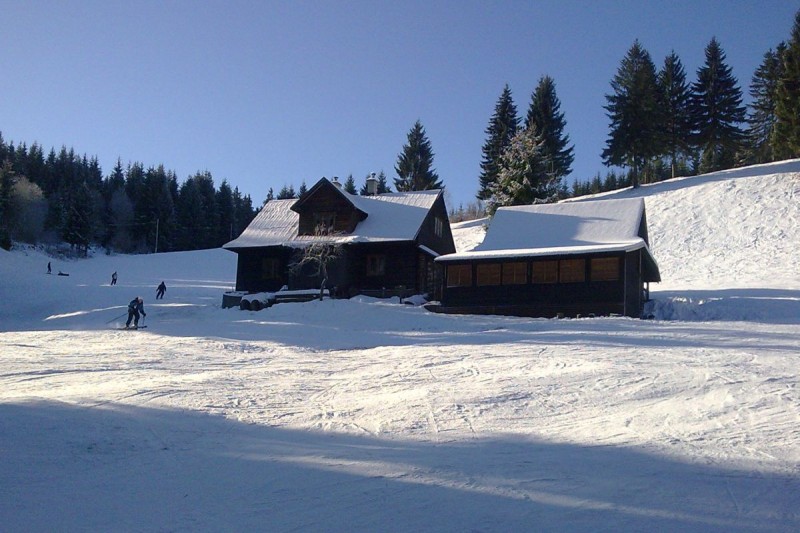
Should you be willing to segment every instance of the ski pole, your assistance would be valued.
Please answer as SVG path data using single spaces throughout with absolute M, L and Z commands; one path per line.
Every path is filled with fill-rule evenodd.
M 110 320 L 105 323 L 108 324 L 113 321 L 118 320 L 126 315 L 126 313 L 123 313 L 117 317 L 113 318 Z

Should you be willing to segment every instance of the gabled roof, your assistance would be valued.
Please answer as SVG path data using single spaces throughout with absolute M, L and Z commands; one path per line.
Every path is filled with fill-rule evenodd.
M 294 205 L 302 200 L 274 200 L 267 203 L 239 237 L 222 247 L 231 250 L 246 248 L 274 246 L 303 246 L 311 242 L 351 243 L 364 242 L 415 241 L 424 220 L 441 194 L 443 190 L 430 190 L 367 196 L 352 195 L 343 191 L 339 191 L 355 208 L 367 215 L 350 234 L 325 236 L 298 235 L 299 214 L 292 209 Z
M 338 183 L 336 185 L 324 177 L 323 177 L 304 194 L 295 201 L 291 208 L 294 212 L 301 213 L 303 205 L 309 201 L 321 188 L 326 188 L 337 193 L 358 212 L 364 217 L 368 214 L 359 209 L 351 199 L 352 195 L 345 192 Z
M 657 277 L 657 266 L 645 239 L 646 232 L 642 225 L 645 215 L 644 199 L 635 198 L 518 206 L 499 208 L 491 222 L 483 242 L 471 251 L 440 256 L 437 261 L 561 255 L 622 251 L 631 251 L 643 248 L 650 258 Z

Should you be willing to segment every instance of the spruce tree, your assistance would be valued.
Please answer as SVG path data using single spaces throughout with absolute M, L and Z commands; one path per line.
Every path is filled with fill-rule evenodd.
M 234 234 L 234 238 L 238 237 L 250 223 L 257 213 L 253 206 L 251 197 L 248 195 L 242 195 L 237 186 L 233 192 L 234 207 L 235 211 Z
M 705 64 L 697 71 L 697 80 L 692 86 L 691 110 L 694 128 L 694 144 L 701 152 L 699 171 L 703 173 L 726 169 L 734 166 L 737 152 L 741 149 L 745 133 L 737 126 L 745 121 L 745 108 L 742 104 L 742 93 L 730 68 L 725 62 L 726 56 L 716 38 L 712 38 L 705 50 Z
M 607 105 L 604 107 L 610 120 L 610 132 L 602 157 L 606 165 L 628 167 L 630 170 L 632 185 L 638 188 L 640 171 L 648 160 L 658 155 L 660 151 L 661 132 L 658 130 L 662 120 L 661 99 L 657 82 L 656 70 L 649 53 L 636 40 L 622 61 L 617 73 L 611 83 L 613 94 L 606 95 Z
M 0 162 L 0 248 L 8 250 L 11 248 L 11 221 L 12 217 L 11 210 L 11 202 L 13 187 L 16 179 L 14 171 L 10 160 L 7 158 Z
M 500 206 L 521 205 L 557 201 L 560 188 L 560 179 L 548 172 L 545 148 L 543 137 L 537 132 L 535 125 L 521 130 L 512 138 L 511 143 L 503 152 L 498 161 L 499 169 L 497 179 L 491 186 L 491 195 L 487 201 L 487 212 L 491 217 Z
M 217 246 L 221 246 L 235 238 L 234 234 L 235 218 L 235 210 L 233 192 L 228 183 L 227 180 L 223 179 L 216 193 L 216 205 L 218 210 L 219 224 L 217 232 Z
M 574 160 L 574 147 L 569 145 L 569 136 L 564 133 L 566 124 L 564 115 L 560 110 L 560 102 L 556 94 L 555 83 L 551 77 L 543 75 L 533 93 L 524 127 L 529 128 L 533 125 L 542 137 L 543 143 L 543 151 L 542 155 L 545 160 L 548 172 L 557 178 L 562 178 L 571 173 L 571 165 Z
M 352 174 L 349 174 L 343 185 L 343 190 L 348 193 L 353 195 L 357 194 L 357 191 L 354 179 Z
M 488 199 L 491 194 L 490 187 L 496 180 L 498 172 L 498 161 L 502 153 L 509 145 L 511 140 L 517 132 L 519 123 L 517 112 L 509 86 L 506 84 L 501 95 L 496 103 L 494 113 L 485 131 L 487 138 L 482 149 L 481 173 L 479 177 L 479 191 L 476 198 L 483 200 Z
M 769 49 L 764 55 L 762 62 L 755 72 L 752 78 L 749 93 L 751 97 L 747 119 L 746 146 L 740 162 L 744 164 L 756 164 L 774 161 L 773 152 L 771 142 L 773 138 L 774 127 L 776 120 L 775 110 L 777 97 L 777 88 L 782 69 L 781 56 L 785 49 L 785 44 L 781 43 L 776 50 Z
M 795 20 L 788 45 L 782 56 L 782 73 L 777 86 L 777 97 L 775 111 L 776 120 L 772 145 L 776 159 L 795 158 L 800 156 L 800 11 L 798 11 Z
M 74 184 L 66 193 L 65 202 L 65 217 L 61 235 L 63 240 L 79 251 L 83 257 L 87 255 L 89 245 L 94 238 L 92 221 L 93 211 L 93 205 L 91 192 L 86 182 Z
M 176 205 L 176 210 L 178 230 L 177 235 L 177 250 L 191 250 L 202 249 L 203 245 L 201 236 L 204 232 L 204 224 L 205 208 L 202 194 L 195 178 L 189 178 L 181 184 Z
M 443 188 L 436 171 L 432 168 L 434 154 L 424 128 L 418 119 L 407 135 L 407 143 L 398 157 L 395 169 L 398 176 L 394 181 L 395 187 L 399 192 L 418 191 Z
M 145 172 L 143 189 L 140 201 L 142 205 L 140 216 L 138 232 L 144 239 L 145 250 L 163 252 L 172 250 L 174 246 L 176 220 L 175 215 L 175 199 L 171 191 L 171 182 L 175 174 L 167 171 L 162 164 L 157 167 L 151 167 Z
M 378 181 L 377 194 L 383 194 L 392 192 L 391 187 L 388 186 L 387 177 L 384 171 L 382 169 L 378 175 Z
M 377 189 L 376 194 L 380 194 L 391 193 L 391 189 L 388 185 L 386 175 L 384 171 L 381 171 L 377 176 Z M 359 195 L 365 195 L 369 194 L 367 188 L 366 180 L 373 176 L 374 172 L 366 176 L 364 185 L 359 189 Z
M 663 67 L 658 74 L 658 81 L 662 103 L 663 114 L 662 145 L 666 155 L 670 157 L 671 176 L 676 178 L 677 170 L 678 157 L 690 154 L 690 141 L 692 130 L 692 124 L 689 106 L 691 95 L 686 79 L 685 71 L 679 58 L 674 51 L 665 58 Z
M 277 200 L 289 199 L 293 199 L 297 197 L 295 190 L 293 185 L 284 185 L 277 195 Z
M 219 247 L 216 240 L 217 231 L 219 226 L 218 210 L 216 204 L 216 191 L 211 172 L 206 171 L 202 172 L 198 172 L 192 179 L 196 181 L 202 198 L 204 214 L 200 226 L 203 232 L 198 236 L 200 244 L 199 249 L 207 249 Z
M 116 247 L 122 249 L 120 245 L 124 239 L 127 243 L 127 238 L 122 236 L 127 233 L 127 225 L 130 221 L 126 219 L 119 213 L 121 197 L 125 195 L 124 189 L 125 185 L 125 177 L 121 159 L 118 159 L 113 170 L 104 180 L 102 188 L 102 194 L 104 205 L 101 219 L 105 227 L 100 236 L 100 243 L 107 248 Z M 127 208 L 131 203 L 128 201 L 124 211 L 128 214 Z

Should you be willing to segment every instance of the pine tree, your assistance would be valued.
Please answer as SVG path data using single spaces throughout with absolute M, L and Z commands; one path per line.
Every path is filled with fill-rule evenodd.
M 502 153 L 498 162 L 499 170 L 497 179 L 491 186 L 491 195 L 487 202 L 487 212 L 491 217 L 500 206 L 521 205 L 557 201 L 561 180 L 548 172 L 543 137 L 536 131 L 536 127 L 533 125 L 520 131 L 512 138 L 511 143 Z
M 216 240 L 217 230 L 219 226 L 218 210 L 216 204 L 216 191 L 211 173 L 207 171 L 199 172 L 191 179 L 196 180 L 203 203 L 203 217 L 200 226 L 202 232 L 199 236 L 199 249 L 209 249 L 219 247 Z
M 650 55 L 636 40 L 622 61 L 617 73 L 611 83 L 613 94 L 606 95 L 608 116 L 610 120 L 610 133 L 602 157 L 605 164 L 631 168 L 632 186 L 637 187 L 639 183 L 639 173 L 649 159 L 658 155 L 660 150 L 660 132 L 658 127 L 662 120 L 662 112 L 655 68 Z
M 298 198 L 304 195 L 308 190 L 307 186 L 305 182 L 306 181 L 302 181 L 300 187 L 297 192 L 297 196 Z
M 782 69 L 781 57 L 785 49 L 785 43 L 781 43 L 776 50 L 770 49 L 765 53 L 761 64 L 756 70 L 752 78 L 749 93 L 751 97 L 751 101 L 747 118 L 746 147 L 742 154 L 740 163 L 747 164 L 756 164 L 774 161 L 773 151 L 771 143 L 776 119 L 775 112 L 777 96 L 777 88 Z
M 12 158 L 12 168 L 17 176 L 28 176 L 28 171 L 27 165 L 28 161 L 28 155 L 27 144 L 21 141 L 14 151 L 14 154 Z
M 181 184 L 176 207 L 178 228 L 177 243 L 177 250 L 195 250 L 203 247 L 198 237 L 203 233 L 203 221 L 205 214 L 205 209 L 202 195 L 195 179 L 189 178 Z
M 485 131 L 487 138 L 482 149 L 481 173 L 479 177 L 479 191 L 476 198 L 484 200 L 491 196 L 490 187 L 496 180 L 498 172 L 498 161 L 502 153 L 509 145 L 511 140 L 517 132 L 519 124 L 516 107 L 508 84 L 506 84 L 501 95 L 496 103 L 494 113 Z
M 387 176 L 383 170 L 381 170 L 378 175 L 378 181 L 377 194 L 383 194 L 392 192 L 391 187 L 388 186 Z
M 125 196 L 127 201 L 124 190 L 125 184 L 125 177 L 121 159 L 118 158 L 114 168 L 104 181 L 101 191 L 104 202 L 101 219 L 104 226 L 99 236 L 101 245 L 108 248 L 114 247 L 123 250 L 123 241 L 128 242 L 127 237 L 123 238 L 127 231 L 126 225 L 130 222 L 121 215 L 120 211 L 124 210 L 127 214 L 127 206 L 131 206 L 128 200 L 126 208 L 120 208 L 121 196 Z
M 252 200 L 249 195 L 242 195 L 237 186 L 233 192 L 233 197 L 235 213 L 234 232 L 234 238 L 238 237 L 250 223 L 257 213 L 253 207 Z M 270 187 L 270 195 L 272 189 Z
M 432 168 L 434 155 L 430 142 L 427 138 L 425 130 L 419 119 L 407 135 L 407 143 L 398 157 L 395 169 L 398 176 L 394 181 L 395 188 L 400 192 L 429 190 L 442 188 L 442 184 L 436 172 Z
M 11 249 L 11 201 L 13 188 L 15 180 L 15 174 L 10 160 L 7 158 L 0 162 L 0 248 L 7 250 Z
M 227 181 L 223 179 L 216 194 L 216 203 L 219 215 L 219 224 L 217 232 L 217 246 L 221 246 L 226 243 L 234 239 L 235 213 L 235 209 L 233 193 Z
M 391 189 L 388 185 L 386 175 L 384 171 L 381 171 L 377 176 L 377 189 L 376 194 L 380 194 L 391 193 Z M 365 178 L 365 184 L 360 188 L 359 193 L 361 195 L 367 195 L 368 193 L 366 182 L 366 180 L 373 176 L 373 174 L 368 174 Z
M 735 163 L 736 154 L 741 149 L 744 138 L 744 134 L 737 124 L 745 122 L 745 109 L 742 105 L 742 93 L 730 68 L 725 62 L 726 56 L 716 38 L 712 38 L 705 50 L 705 64 L 697 71 L 697 80 L 692 86 L 691 110 L 694 128 L 694 144 L 701 152 L 699 171 L 703 173 L 732 168 Z
M 800 156 L 800 11 L 798 11 L 795 20 L 788 45 L 782 56 L 782 73 L 777 88 L 777 97 L 775 111 L 776 120 L 772 145 L 776 159 L 795 158 Z
M 571 166 L 574 159 L 574 147 L 569 145 L 569 136 L 564 133 L 566 125 L 564 115 L 560 110 L 560 102 L 556 94 L 555 83 L 550 76 L 542 76 L 532 96 L 525 124 L 526 129 L 533 125 L 543 138 L 543 155 L 549 172 L 556 178 L 563 178 L 572 172 Z
M 277 195 L 277 200 L 289 199 L 293 199 L 297 197 L 296 193 L 292 185 L 284 185 Z
M 690 139 L 692 131 L 691 116 L 689 106 L 691 94 L 686 79 L 685 71 L 679 58 L 674 51 L 665 58 L 664 65 L 658 75 L 658 80 L 661 96 L 663 100 L 663 139 L 662 143 L 666 154 L 670 157 L 671 177 L 676 177 L 679 156 L 690 154 Z
M 352 174 L 349 174 L 343 186 L 343 190 L 348 193 L 353 195 L 357 194 L 357 191 L 354 179 Z
M 46 177 L 46 170 L 44 154 L 41 146 L 36 143 L 33 143 L 30 148 L 28 154 L 28 164 L 27 162 L 28 171 L 27 178 L 33 183 L 42 188 Z
M 65 218 L 62 233 L 63 240 L 76 248 L 83 256 L 87 255 L 89 245 L 94 237 L 92 229 L 93 204 L 89 187 L 83 182 L 78 184 L 74 184 L 67 192 L 65 204 Z

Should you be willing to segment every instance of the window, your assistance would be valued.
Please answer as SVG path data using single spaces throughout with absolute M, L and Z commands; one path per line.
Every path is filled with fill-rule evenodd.
M 470 263 L 466 265 L 451 265 L 447 267 L 447 287 L 457 287 L 472 286 L 472 267 Z
M 549 284 L 558 282 L 558 261 L 536 261 L 532 263 L 532 283 L 545 283 Z
M 585 259 L 568 259 L 559 261 L 559 281 L 562 283 L 576 283 L 585 281 Z
M 502 266 L 502 284 L 505 285 L 526 284 L 527 280 L 527 262 L 514 262 L 512 263 L 504 263 Z
M 436 236 L 441 237 L 442 237 L 443 233 L 443 224 L 444 224 L 442 219 L 438 217 L 434 217 L 434 231 Z
M 263 258 L 261 265 L 262 279 L 268 280 L 271 279 L 280 279 L 280 263 L 278 259 L 274 258 Z
M 367 255 L 367 276 L 381 276 L 385 275 L 385 268 L 386 266 L 385 255 Z
M 314 214 L 314 222 L 315 234 L 320 235 L 326 235 L 330 233 L 334 230 L 336 219 L 336 214 L 333 212 L 319 212 Z
M 591 281 L 616 281 L 620 279 L 619 257 L 609 257 L 607 258 L 592 258 L 590 266 L 591 268 Z
M 476 281 L 478 286 L 493 285 L 500 285 L 501 281 L 501 263 L 489 263 L 487 264 L 477 264 L 477 277 Z

